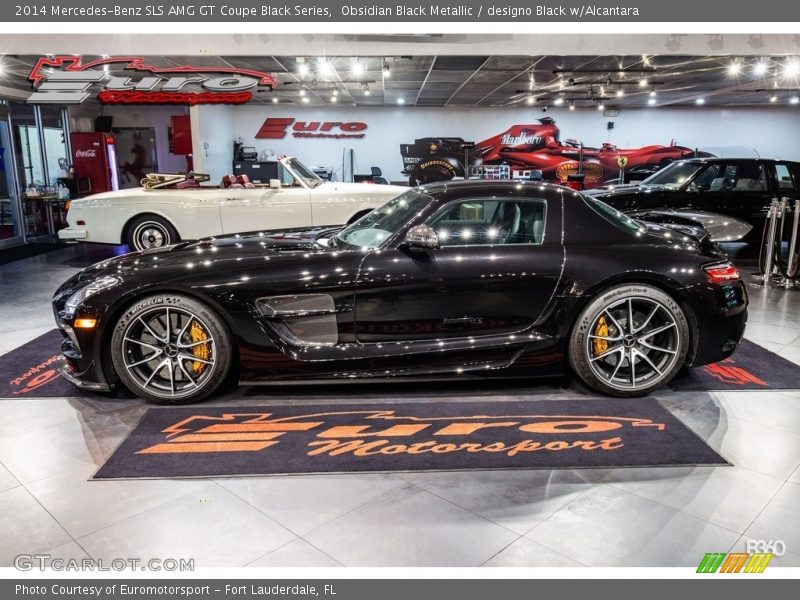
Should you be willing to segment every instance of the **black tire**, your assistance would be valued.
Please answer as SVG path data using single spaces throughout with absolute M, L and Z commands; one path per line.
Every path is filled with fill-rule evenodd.
M 127 226 L 125 240 L 131 250 L 142 250 L 166 246 L 180 241 L 178 233 L 172 225 L 165 218 L 155 215 L 142 215 L 133 219 Z
M 430 163 L 424 163 L 420 165 L 417 175 L 418 183 L 423 184 L 432 183 L 442 181 L 448 181 L 454 178 L 456 172 L 454 167 L 441 161 L 435 161 Z
M 646 395 L 655 389 L 668 383 L 683 367 L 690 344 L 690 330 L 684 311 L 675 299 L 659 289 L 646 284 L 632 283 L 613 287 L 603 291 L 583 309 L 572 330 L 568 344 L 569 365 L 586 385 L 606 395 L 621 397 L 637 397 Z M 640 378 L 637 383 L 637 369 Z
M 166 405 L 190 404 L 207 398 L 215 392 L 229 375 L 232 362 L 232 351 L 231 337 L 226 326 L 219 316 L 205 304 L 193 298 L 178 294 L 166 294 L 140 299 L 127 309 L 115 325 L 111 342 L 111 355 L 114 368 L 122 383 L 133 393 L 153 404 Z

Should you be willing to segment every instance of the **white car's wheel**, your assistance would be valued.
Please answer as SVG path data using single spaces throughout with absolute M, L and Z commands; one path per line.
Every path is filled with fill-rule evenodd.
M 176 243 L 179 239 L 178 233 L 171 224 L 161 217 L 154 215 L 143 215 L 133 220 L 127 228 L 126 242 L 132 250 L 143 250 L 161 247 Z

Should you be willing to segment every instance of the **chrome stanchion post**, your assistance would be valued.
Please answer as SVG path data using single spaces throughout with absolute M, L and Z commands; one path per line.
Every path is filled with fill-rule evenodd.
M 792 230 L 790 241 L 788 261 L 787 264 L 787 275 L 791 275 L 793 273 L 795 264 L 795 254 L 798 232 L 798 226 L 800 223 L 800 199 L 796 199 L 794 203 Z M 795 284 L 794 277 L 787 277 L 785 283 L 785 287 L 788 288 L 794 287 Z
M 773 260 L 775 240 L 777 231 L 777 222 L 781 204 L 778 199 L 773 199 L 768 212 L 767 216 L 769 223 L 767 239 L 765 247 L 766 249 L 765 267 L 762 277 L 762 284 L 758 287 L 763 287 L 767 288 L 771 287 L 771 282 L 773 267 Z

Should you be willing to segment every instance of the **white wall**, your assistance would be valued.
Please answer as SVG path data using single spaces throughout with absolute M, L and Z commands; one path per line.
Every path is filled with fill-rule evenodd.
M 357 173 L 369 172 L 369 166 L 379 166 L 390 180 L 403 180 L 399 144 L 413 142 L 415 138 L 433 136 L 457 136 L 476 142 L 502 132 L 511 125 L 529 123 L 545 115 L 555 118 L 561 132 L 561 139 L 577 138 L 589 147 L 608 141 L 622 147 L 636 147 L 651 144 L 668 144 L 672 141 L 691 148 L 733 147 L 753 148 L 760 156 L 800 160 L 800 111 L 795 107 L 774 107 L 718 109 L 711 107 L 685 108 L 648 108 L 621 111 L 617 118 L 604 117 L 599 111 L 583 110 L 551 109 L 546 113 L 530 109 L 396 108 L 359 109 L 350 107 L 322 108 L 247 106 L 200 106 L 192 109 L 192 123 L 199 128 L 200 136 L 193 131 L 196 170 L 211 173 L 214 180 L 230 170 L 233 140 L 241 136 L 246 145 L 280 154 L 295 155 L 307 164 L 332 167 L 341 173 L 343 149 L 352 147 L 356 150 Z M 339 140 L 286 137 L 281 140 L 256 139 L 255 135 L 265 119 L 269 117 L 293 117 L 299 121 L 363 121 L 369 125 L 364 138 Z M 198 157 L 203 139 L 211 144 L 201 168 Z M 607 131 L 607 121 L 614 121 L 614 130 Z
M 191 124 L 194 170 L 197 172 L 210 174 L 212 182 L 219 183 L 224 175 L 228 174 L 232 171 L 233 149 L 233 127 L 234 115 L 232 107 L 223 105 L 192 106 L 189 111 Z

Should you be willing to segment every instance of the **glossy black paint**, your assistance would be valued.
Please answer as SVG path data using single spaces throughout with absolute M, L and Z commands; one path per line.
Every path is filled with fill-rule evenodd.
M 89 267 L 63 284 L 53 298 L 56 321 L 65 330 L 78 316 L 98 319 L 94 330 L 74 330 L 75 342 L 66 333 L 62 349 L 70 376 L 87 385 L 103 386 L 116 384 L 108 348 L 115 320 L 136 298 L 168 292 L 186 293 L 207 303 L 222 316 L 234 338 L 240 381 L 249 382 L 420 376 L 550 376 L 565 371 L 565 346 L 573 324 L 582 307 L 601 290 L 622 282 L 644 282 L 663 288 L 682 303 L 693 327 L 689 364 L 714 362 L 730 355 L 740 341 L 746 320 L 747 295 L 740 280 L 724 288 L 710 282 L 702 267 L 723 260 L 725 255 L 697 231 L 649 225 L 646 232 L 636 234 L 604 218 L 581 195 L 565 188 L 529 182 L 460 182 L 421 187 L 433 200 L 378 250 L 371 251 L 322 245 L 314 241 L 332 232 L 316 230 L 240 234 L 125 255 Z M 483 197 L 546 200 L 544 235 L 541 245 L 525 244 L 445 247 L 433 250 L 408 249 L 402 243 L 405 232 L 455 200 Z M 287 334 L 287 319 L 262 316 L 256 300 L 269 296 L 325 294 L 333 298 L 338 341 L 335 345 L 302 345 Z M 117 286 L 90 297 L 72 318 L 64 313 L 66 299 L 88 282 L 108 274 L 120 278 Z
M 765 159 L 745 159 L 699 158 L 682 161 L 699 165 L 730 164 L 744 167 L 761 166 L 766 172 L 766 189 L 756 190 L 714 191 L 707 189 L 695 189 L 692 184 L 695 178 L 690 178 L 678 189 L 669 189 L 662 187 L 643 185 L 617 188 L 612 190 L 591 190 L 591 195 L 622 211 L 635 216 L 651 210 L 664 209 L 690 210 L 722 214 L 742 220 L 752 225 L 753 229 L 746 239 L 751 240 L 760 239 L 766 218 L 767 211 L 772 200 L 785 197 L 794 200 L 800 198 L 800 163 Z M 778 164 L 786 166 L 799 181 L 792 182 L 791 187 L 780 187 L 775 169 Z

